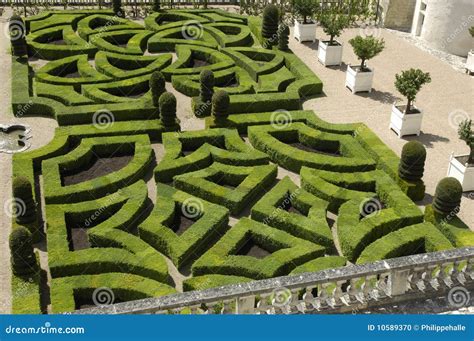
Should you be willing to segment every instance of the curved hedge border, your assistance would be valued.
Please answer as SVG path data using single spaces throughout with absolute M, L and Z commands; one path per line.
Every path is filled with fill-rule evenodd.
M 46 205 L 46 214 L 48 225 L 47 241 L 48 245 L 48 262 L 50 271 L 53 278 L 85 274 L 95 274 L 103 272 L 129 272 L 165 283 L 169 282 L 168 269 L 164 258 L 151 247 L 138 237 L 129 232 L 138 222 L 147 202 L 147 192 L 145 183 L 141 181 L 104 198 L 73 204 Z M 68 241 L 68 229 L 82 226 L 88 227 L 89 240 L 93 248 L 72 251 Z
M 272 184 L 276 178 L 277 174 L 277 165 L 262 165 L 250 167 L 234 166 L 222 164 L 216 162 L 207 168 L 200 170 L 173 177 L 173 185 L 196 196 L 217 204 L 227 207 L 234 215 L 238 214 L 254 200 Z M 231 189 L 219 184 L 220 180 L 235 187 Z
M 264 152 L 269 155 L 272 161 L 287 169 L 295 172 L 299 172 L 302 166 L 325 170 L 344 172 L 366 170 L 370 170 L 374 169 L 376 165 L 374 161 L 367 158 L 365 150 L 355 143 L 352 137 L 345 135 L 339 135 L 320 131 L 309 127 L 301 123 L 291 123 L 280 126 L 275 125 L 267 126 L 253 126 L 248 128 L 248 134 L 251 144 L 257 149 Z M 290 146 L 285 143 L 286 141 L 293 142 L 300 142 L 307 145 L 313 146 L 324 152 L 340 152 L 343 157 L 332 156 L 300 150 Z
M 263 279 L 287 274 L 297 266 L 317 257 L 324 256 L 324 248 L 302 239 L 293 236 L 285 232 L 243 217 L 239 222 L 228 231 L 215 245 L 193 264 L 192 269 L 193 276 L 212 274 L 239 276 L 255 279 Z M 273 253 L 262 259 L 258 259 L 254 257 L 235 255 L 243 245 L 247 243 L 250 238 Z
M 289 177 L 285 177 L 255 204 L 251 210 L 251 217 L 252 219 L 282 230 L 296 237 L 302 238 L 324 246 L 330 251 L 335 249 L 331 232 L 326 217 L 328 202 L 318 198 L 294 184 Z M 294 213 L 288 212 L 284 209 L 289 205 L 294 207 L 303 214 L 301 215 Z
M 163 184 L 157 184 L 157 201 L 152 213 L 144 222 L 139 225 L 139 229 L 140 237 L 159 251 L 169 257 L 178 268 L 190 263 L 203 254 L 216 239 L 227 230 L 227 227 L 229 215 L 228 210 L 221 206 L 212 204 L 204 200 L 202 200 Z M 196 220 L 185 232 L 178 236 L 172 229 L 171 226 L 177 217 L 183 215 Z
M 74 311 L 76 308 L 76 303 L 75 298 L 84 299 L 90 301 L 93 296 L 95 290 L 101 288 L 109 288 L 113 293 L 115 300 L 120 301 L 125 301 L 141 299 L 149 297 L 158 297 L 171 294 L 176 293 L 176 290 L 170 286 L 136 275 L 110 272 L 102 274 L 73 276 L 53 279 L 51 285 L 51 304 L 53 313 L 62 313 Z
M 400 257 L 420 252 L 420 248 L 425 252 L 433 252 L 445 250 L 453 248 L 448 239 L 430 223 L 423 223 L 406 227 L 393 232 L 379 239 L 368 245 L 357 260 L 357 264 L 361 264 L 389 258 Z
M 211 129 L 213 130 L 195 131 L 190 131 L 178 133 L 167 133 L 163 134 L 163 143 L 166 154 L 162 160 L 155 169 L 155 180 L 162 182 L 171 182 L 174 176 L 187 172 L 201 169 L 209 166 L 214 162 L 219 162 L 225 164 L 243 166 L 263 165 L 268 163 L 268 156 L 250 147 L 243 141 L 235 130 L 225 129 Z M 192 154 L 184 156 L 186 151 L 194 151 Z
M 333 269 L 345 266 L 347 261 L 344 257 L 338 256 L 325 256 L 327 257 L 322 257 L 314 259 L 295 268 L 290 274 L 293 275 L 299 274 L 307 272 L 315 272 L 324 270 L 329 269 Z
M 148 136 L 144 135 L 137 135 L 128 137 L 120 136 L 87 138 L 82 140 L 80 145 L 70 153 L 43 161 L 42 167 L 43 171 L 45 191 L 44 195 L 46 203 L 55 203 L 74 202 L 94 199 L 102 196 L 109 192 L 117 190 L 125 183 L 131 183 L 143 177 L 148 168 L 150 167 L 153 155 Z M 133 152 L 133 158 L 126 166 L 115 172 L 93 179 L 76 184 L 67 186 L 62 186 L 61 175 L 63 171 L 72 171 L 80 168 L 88 163 L 93 156 L 105 156 L 111 154 L 116 154 L 119 152 Z

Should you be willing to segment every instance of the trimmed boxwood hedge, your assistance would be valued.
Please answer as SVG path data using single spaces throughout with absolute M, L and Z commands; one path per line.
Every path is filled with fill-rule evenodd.
M 368 199 L 352 199 L 341 205 L 339 210 L 338 223 L 338 235 L 341 248 L 344 255 L 349 261 L 355 261 L 363 251 L 365 247 L 379 238 L 389 233 L 407 226 L 417 224 L 423 222 L 423 214 L 417 206 L 403 193 L 395 182 L 383 171 L 377 170 L 374 175 L 376 186 L 375 191 L 381 202 L 387 206 L 387 208 L 379 207 L 379 210 L 364 217 L 361 214 L 363 203 Z
M 285 177 L 255 204 L 251 210 L 251 215 L 252 219 L 277 228 L 289 233 L 297 237 L 305 239 L 324 246 L 330 251 L 335 249 L 333 242 L 332 235 L 326 217 L 328 202 L 321 199 L 300 188 L 292 182 L 289 177 Z M 286 207 L 290 205 L 302 213 L 301 215 L 295 213 L 287 212 Z
M 192 277 L 183 281 L 183 291 L 203 290 L 213 288 L 234 284 L 244 283 L 252 281 L 252 279 L 246 277 L 238 276 L 234 276 L 214 274 L 209 274 L 211 275 L 207 275 Z
M 173 185 L 196 196 L 217 204 L 227 207 L 234 215 L 238 214 L 269 187 L 275 181 L 277 174 L 277 165 L 269 165 L 247 166 L 247 167 L 227 165 L 215 162 L 207 168 L 173 177 Z M 228 188 L 220 184 L 221 181 L 231 186 L 236 188 Z
M 459 218 L 454 212 L 451 215 L 447 216 L 438 213 L 434 210 L 432 205 L 425 206 L 425 221 L 429 222 L 436 226 L 452 244 L 456 247 L 463 247 L 474 246 L 474 232 L 462 221 Z
M 131 183 L 143 177 L 151 165 L 153 154 L 148 136 L 144 135 L 87 138 L 82 140 L 80 145 L 68 154 L 59 156 L 43 161 L 42 168 L 43 172 L 45 189 L 44 194 L 46 203 L 55 203 L 74 202 L 94 199 L 121 188 L 124 183 Z M 115 172 L 93 179 L 76 184 L 63 187 L 61 178 L 64 172 L 69 172 L 80 169 L 89 163 L 93 156 L 100 157 L 118 153 L 133 153 L 133 159 L 123 168 Z
M 368 158 L 365 151 L 360 145 L 356 144 L 351 136 L 334 134 L 320 131 L 309 127 L 301 123 L 286 123 L 280 127 L 276 123 L 268 126 L 252 126 L 248 128 L 248 134 L 251 144 L 257 149 L 264 152 L 269 155 L 272 161 L 287 169 L 295 172 L 299 172 L 302 166 L 306 166 L 319 169 L 344 172 L 374 169 L 376 165 L 374 161 Z M 299 142 L 313 147 L 324 152 L 340 152 L 343 157 L 332 156 L 300 150 L 294 147 L 288 145 L 284 142 Z
M 143 180 L 107 196 L 98 199 L 71 204 L 46 205 L 46 218 L 48 226 L 47 240 L 48 246 L 48 263 L 52 278 L 88 274 L 95 274 L 109 272 L 117 272 L 132 273 L 166 283 L 170 281 L 167 265 L 163 256 L 141 239 L 133 234 L 133 230 L 139 223 L 144 210 L 148 204 L 147 189 Z M 73 250 L 68 237 L 68 229 L 79 228 L 88 228 L 88 237 L 92 248 L 79 250 Z
M 157 184 L 157 200 L 152 213 L 144 222 L 139 225 L 139 229 L 140 237 L 160 252 L 169 257 L 178 268 L 191 263 L 206 251 L 213 242 L 222 234 L 227 230 L 229 215 L 228 210 L 221 206 L 215 205 L 163 184 Z M 173 223 L 182 215 L 195 221 L 189 228 L 180 235 L 177 235 L 172 228 Z
M 324 256 L 324 248 L 302 239 L 293 236 L 285 232 L 246 218 L 242 218 L 208 251 L 193 264 L 192 269 L 193 276 L 212 274 L 239 276 L 255 279 L 263 279 L 287 274 L 297 266 L 317 257 Z M 247 243 L 250 239 L 272 253 L 263 259 L 242 255 L 236 255 L 240 248 Z
M 448 239 L 430 223 L 424 223 L 413 225 L 400 229 L 380 238 L 369 245 L 365 249 L 357 260 L 357 264 L 372 262 L 383 259 L 399 257 L 419 253 L 432 252 L 445 250 L 453 248 Z
M 268 157 L 267 155 L 252 148 L 243 141 L 235 130 L 225 129 L 211 129 L 213 130 L 195 131 L 189 131 L 178 133 L 167 133 L 163 134 L 163 144 L 166 153 L 164 157 L 155 169 L 155 179 L 160 182 L 171 182 L 174 176 L 187 172 L 202 169 L 209 166 L 214 162 L 219 162 L 225 164 L 244 166 L 262 165 L 268 163 Z M 189 155 L 184 155 L 188 151 L 195 151 Z
M 327 256 L 325 257 L 321 257 L 314 259 L 295 268 L 290 274 L 293 275 L 310 272 L 316 272 L 328 269 L 332 269 L 342 267 L 346 265 L 347 261 L 344 257 L 338 256 Z
M 96 290 L 96 295 L 101 294 L 100 288 L 106 288 L 109 290 L 102 292 L 106 294 L 111 292 L 115 301 L 125 301 L 136 300 L 151 297 L 158 297 L 171 294 L 176 293 L 176 290 L 170 286 L 138 275 L 113 272 L 100 274 L 72 276 L 60 278 L 54 278 L 51 283 L 51 304 L 52 312 L 56 314 L 70 312 L 76 309 L 76 299 L 90 301 Z

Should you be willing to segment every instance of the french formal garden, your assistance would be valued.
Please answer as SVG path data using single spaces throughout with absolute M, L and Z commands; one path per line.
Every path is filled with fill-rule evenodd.
M 288 47 L 289 27 L 279 22 L 278 8 L 269 5 L 262 16 L 245 16 L 218 9 L 156 9 L 142 23 L 123 16 L 120 10 L 52 10 L 24 18 L 17 15 L 10 19 L 12 50 L 12 108 L 14 113 L 52 117 L 59 123 L 53 141 L 39 149 L 13 154 L 13 195 L 25 205 L 14 218 L 11 237 L 13 313 L 42 313 L 48 304 L 52 313 L 68 312 L 93 305 L 96 288 L 108 288 L 113 292 L 115 303 L 334 268 L 474 245 L 474 234 L 453 212 L 461 200 L 462 188 L 458 181 L 448 177 L 440 182 L 433 203 L 422 210 L 416 203 L 426 195 L 423 180 L 426 152 L 422 144 L 413 141 L 405 145 L 401 158 L 364 124 L 331 124 L 319 118 L 317 112 L 301 109 L 304 100 L 322 95 L 324 84 Z M 190 98 L 193 117 L 205 123 L 205 130 L 182 129 L 185 118 L 179 119 L 179 94 Z M 46 244 L 48 273 L 42 268 L 33 247 L 38 243 Z

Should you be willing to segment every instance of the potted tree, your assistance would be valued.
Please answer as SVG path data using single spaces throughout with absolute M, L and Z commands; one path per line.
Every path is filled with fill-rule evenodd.
M 400 138 L 405 135 L 419 135 L 420 133 L 423 112 L 412 104 L 415 99 L 417 94 L 423 85 L 432 81 L 429 73 L 426 73 L 419 69 L 410 69 L 396 75 L 395 86 L 400 93 L 407 98 L 407 105 L 397 105 L 395 102 L 392 108 L 390 128 L 395 131 Z
M 467 60 L 466 63 L 466 69 L 468 73 L 470 73 L 474 72 L 474 50 L 470 50 L 468 54 Z M 469 30 L 470 33 L 473 38 L 474 38 L 474 26 L 472 26 Z
M 318 47 L 318 59 L 322 64 L 326 66 L 341 65 L 342 61 L 342 56 L 343 46 L 335 38 L 339 37 L 343 30 L 343 29 L 347 27 L 349 20 L 346 15 L 332 12 L 322 14 L 320 19 L 320 23 L 323 28 L 323 31 L 329 36 L 329 40 L 324 41 L 320 39 Z
M 461 184 L 464 191 L 474 191 L 474 133 L 472 130 L 472 120 L 464 120 L 459 124 L 458 133 L 459 138 L 465 142 L 470 147 L 470 154 L 458 155 L 451 155 L 448 171 L 448 176 L 456 178 Z
M 314 0 L 293 0 L 292 4 L 293 14 L 295 17 L 294 24 L 295 22 L 294 33 L 294 38 L 300 42 L 310 41 L 315 42 L 316 38 L 316 29 L 317 25 L 315 21 L 312 20 L 313 15 L 315 14 L 318 8 L 318 3 Z
M 367 60 L 371 59 L 380 53 L 385 48 L 385 43 L 383 39 L 378 39 L 371 36 L 364 37 L 360 36 L 357 36 L 349 40 L 349 42 L 353 48 L 354 52 L 361 61 L 360 66 L 348 66 L 346 74 L 346 81 L 345 85 L 354 93 L 364 91 L 371 92 L 374 73 L 374 69 L 368 68 L 366 64 Z

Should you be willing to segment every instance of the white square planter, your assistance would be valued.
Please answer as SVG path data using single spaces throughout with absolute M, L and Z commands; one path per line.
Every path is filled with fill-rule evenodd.
M 295 19 L 294 36 L 294 38 L 300 42 L 310 41 L 315 42 L 316 40 L 316 31 L 317 25 L 316 23 L 312 23 L 304 24 Z
M 349 88 L 353 93 L 360 92 L 371 92 L 372 90 L 373 79 L 374 73 L 374 69 L 366 68 L 366 71 L 363 72 L 359 71 L 360 66 L 354 67 L 348 66 L 346 73 L 346 77 L 345 86 Z
M 320 39 L 318 47 L 318 59 L 323 65 L 327 66 L 342 65 L 342 56 L 343 46 L 339 42 L 335 41 L 338 45 L 333 45 L 329 46 L 327 41 L 321 41 Z
M 413 108 L 419 111 L 419 113 L 406 114 L 403 112 L 394 104 L 392 107 L 391 120 L 390 125 L 390 129 L 394 130 L 400 138 L 406 135 L 420 135 L 421 126 L 423 114 L 420 110 L 413 106 Z
M 471 50 L 468 54 L 468 56 L 466 62 L 466 69 L 468 73 L 473 73 L 474 71 L 474 50 Z
M 457 158 L 465 156 L 467 155 L 460 155 L 456 156 L 452 153 L 450 160 L 449 168 L 448 169 L 447 176 L 456 178 L 461 184 L 464 191 L 474 191 L 474 167 L 469 165 L 469 168 L 466 164 L 462 164 Z

